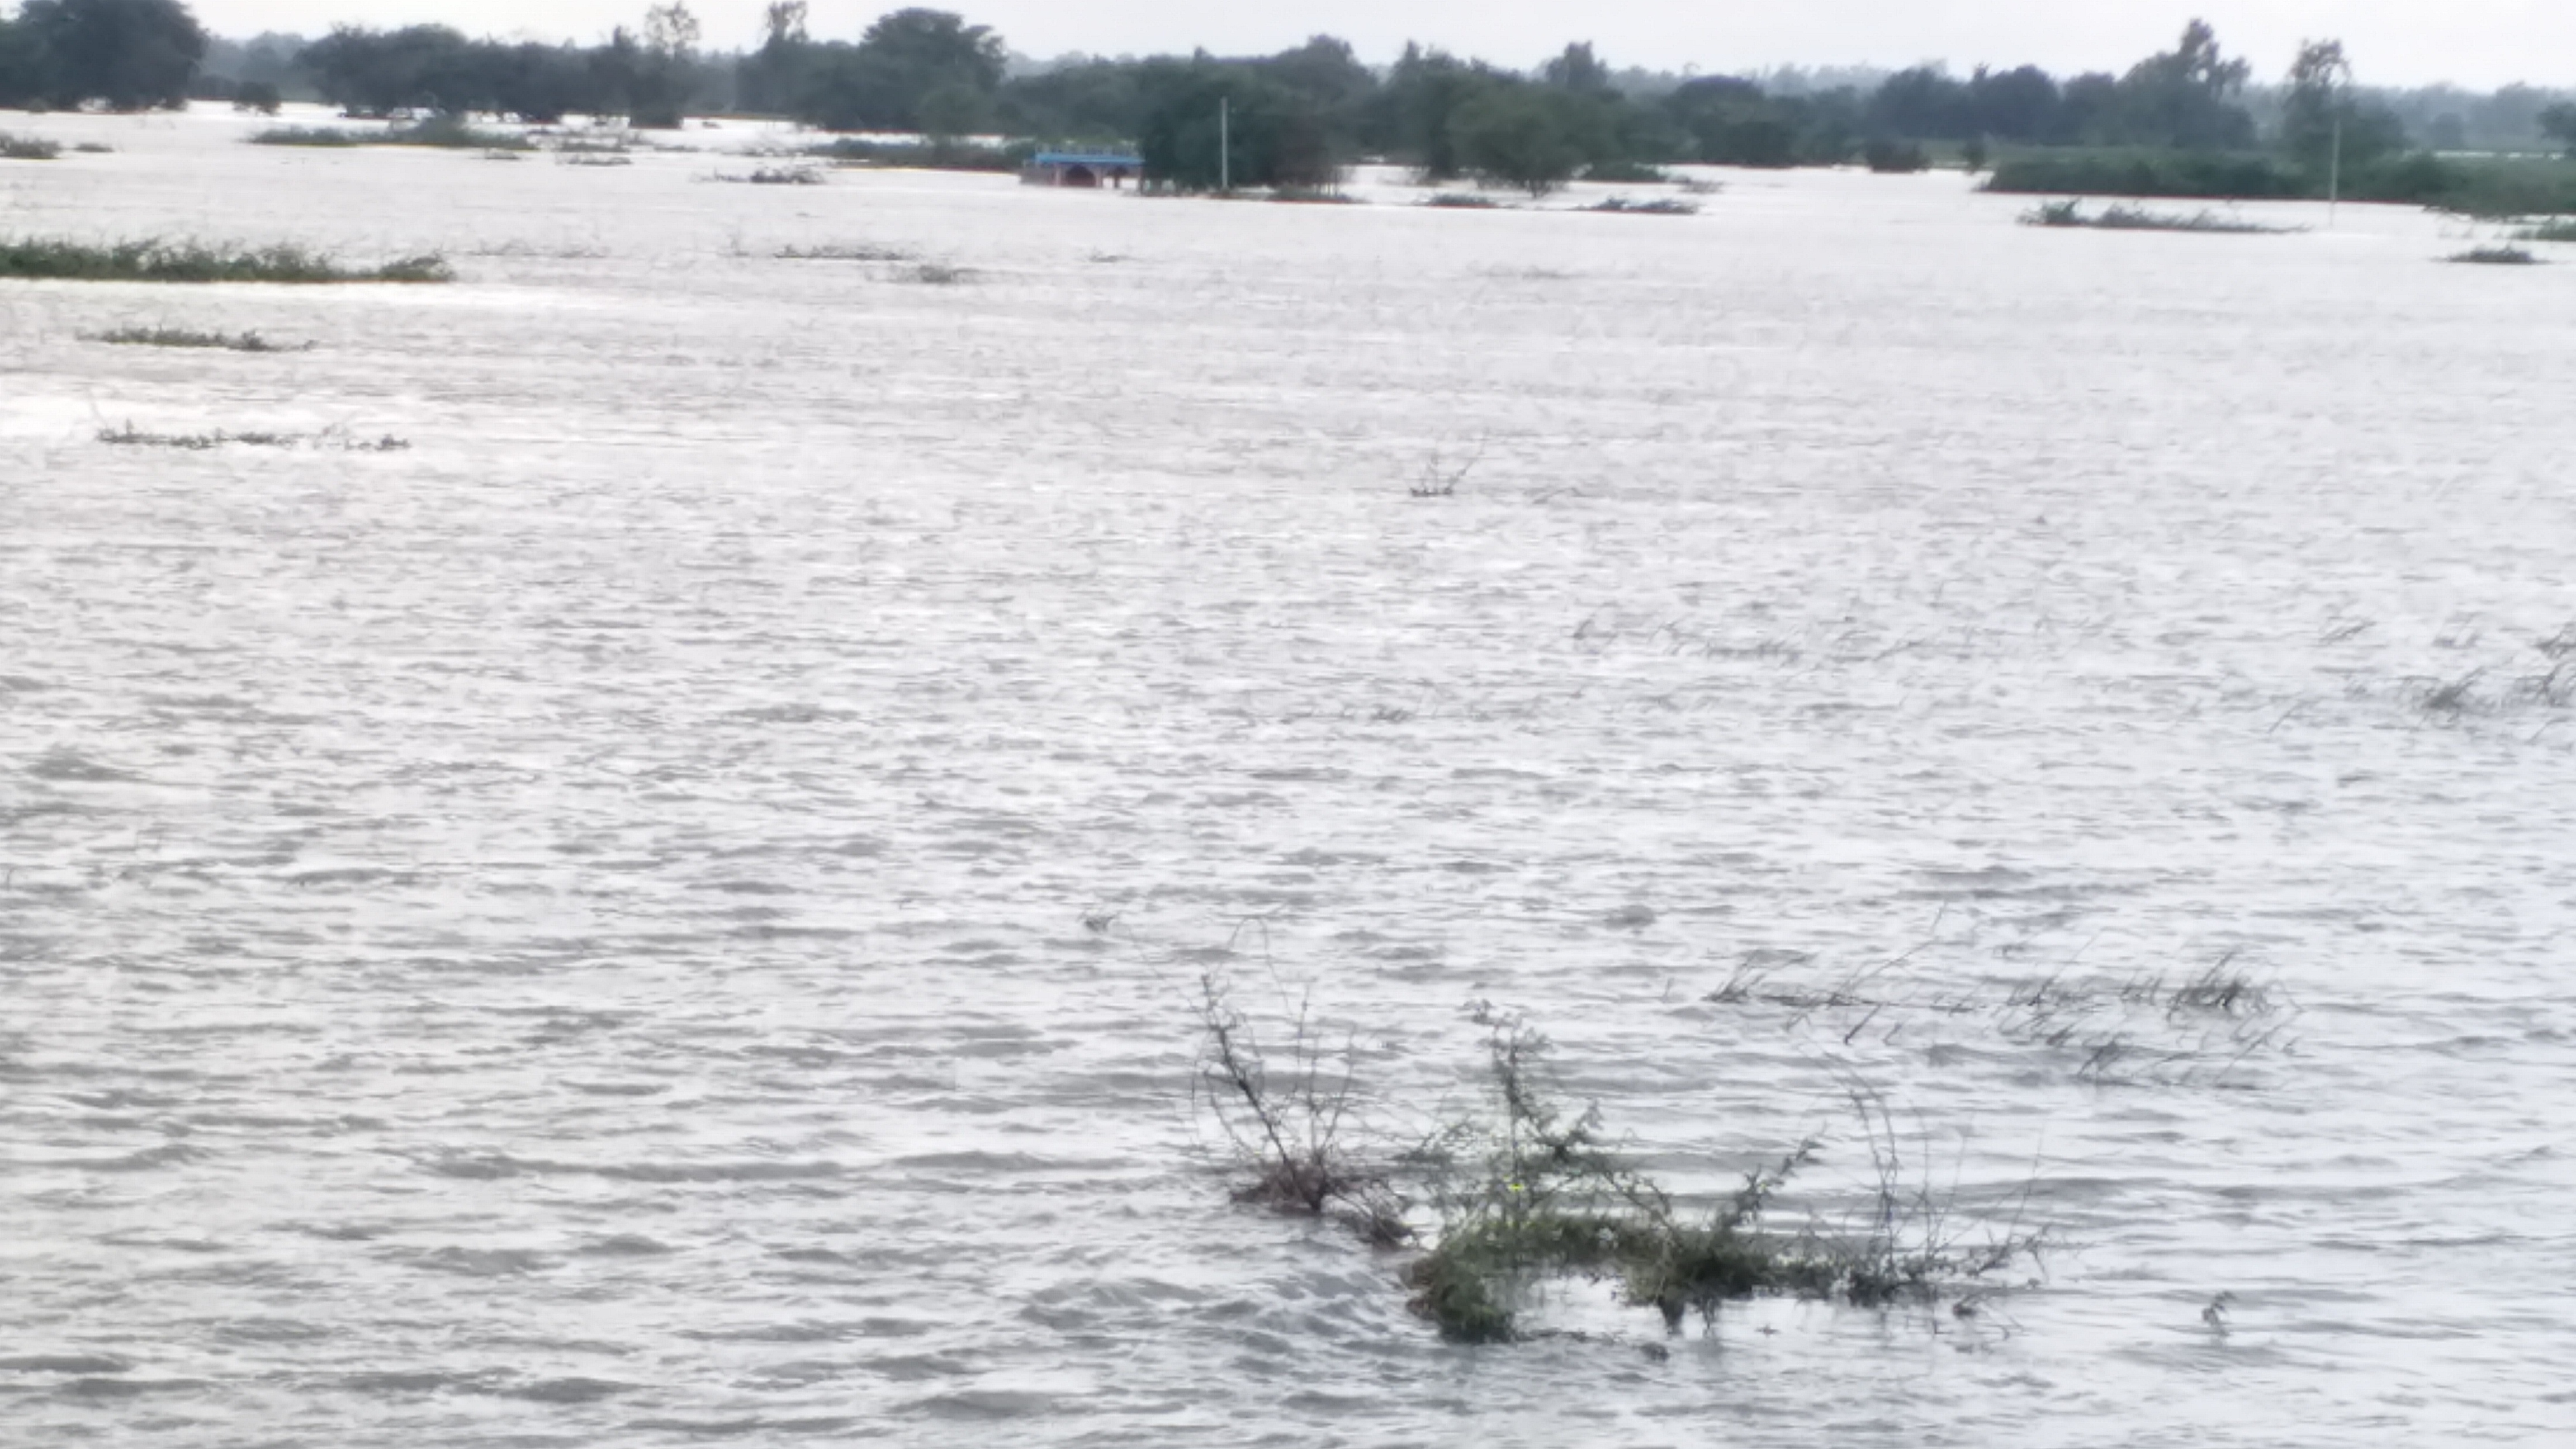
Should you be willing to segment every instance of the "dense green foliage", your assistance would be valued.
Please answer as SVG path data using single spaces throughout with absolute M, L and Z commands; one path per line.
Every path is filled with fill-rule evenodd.
M 27 0 L 13 21 L 0 22 L 0 105 L 72 108 L 90 103 L 120 112 L 181 105 L 209 42 L 206 33 L 180 0 Z
M 2334 178 L 2347 196 L 2483 209 L 2554 208 L 2568 190 L 2557 176 L 2468 165 L 2408 148 L 2465 144 L 2472 137 L 2554 138 L 2576 156 L 2576 105 L 2518 86 L 2481 97 L 2438 88 L 2398 98 L 2358 91 L 2339 41 L 2305 44 L 2279 85 L 2264 89 L 2203 21 L 2125 71 L 2058 78 L 2035 66 L 1976 70 L 1964 77 L 1921 66 L 1859 86 L 1784 73 L 1769 80 L 1618 70 L 1582 43 L 1525 72 L 1417 45 L 1379 71 L 1329 35 L 1269 56 L 1017 61 L 995 31 L 945 9 L 903 8 L 881 15 L 852 41 L 815 37 L 805 0 L 772 0 L 761 45 L 744 55 L 702 55 L 699 24 L 685 0 L 665 0 L 590 47 L 472 38 L 448 26 L 342 27 L 309 45 L 290 35 L 211 43 L 181 0 L 28 0 L 0 27 L 0 105 L 151 107 L 194 95 L 267 111 L 285 99 L 322 99 L 357 117 L 490 115 L 548 124 L 576 115 L 622 116 L 641 126 L 674 126 L 689 112 L 748 110 L 835 131 L 914 132 L 941 142 L 903 155 L 907 163 L 993 166 L 1022 153 L 967 138 L 1136 148 L 1157 185 L 1184 192 L 1234 186 L 1329 190 L 1345 167 L 1365 158 L 1542 193 L 1577 177 L 1645 177 L 1672 163 L 1775 167 L 1862 164 L 1887 172 L 2003 154 L 1998 189 L 2162 196 L 2321 196 Z

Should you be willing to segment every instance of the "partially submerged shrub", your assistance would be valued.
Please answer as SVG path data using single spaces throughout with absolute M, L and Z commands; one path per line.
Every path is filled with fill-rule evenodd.
M 311 350 L 315 344 L 309 342 L 298 346 L 270 342 L 255 330 L 234 334 L 165 327 L 127 327 L 89 335 L 85 339 L 105 344 L 185 349 L 215 349 L 249 353 L 272 353 Z
M 60 143 L 41 137 L 22 136 L 0 131 L 0 159 L 44 161 L 58 159 L 63 149 Z
M 1202 1033 L 1197 1090 L 1204 1105 L 1227 1139 L 1243 1172 L 1233 1200 L 1294 1214 L 1337 1217 L 1370 1242 L 1391 1247 L 1412 1235 L 1388 1169 L 1366 1157 L 1354 1088 L 1351 1032 L 1334 1039 L 1300 1001 L 1286 1014 L 1285 1042 L 1266 1047 L 1255 1024 L 1235 1007 L 1221 978 L 1203 975 L 1198 1009 Z
M 809 165 L 791 165 L 772 167 L 759 167 L 748 173 L 718 173 L 709 179 L 725 183 L 782 186 L 809 186 L 826 184 L 827 176 L 822 168 Z
M 1657 198 L 1644 201 L 1632 201 L 1626 198 L 1613 196 L 1583 210 L 1597 213 L 1678 216 L 1696 215 L 1700 209 L 1696 203 L 1678 198 Z
M 403 146 L 484 151 L 488 153 L 513 153 L 534 150 L 535 144 L 519 132 L 475 127 L 462 115 L 431 116 L 413 123 L 376 130 L 354 130 L 345 128 L 290 126 L 272 127 L 253 134 L 247 141 L 257 145 L 316 148 L 344 148 L 366 146 Z
M 888 263 L 914 260 L 914 254 L 903 249 L 864 244 L 827 244 L 811 247 L 787 246 L 775 255 L 782 260 Z
M 2513 233 L 2513 240 L 2561 243 L 2576 243 L 2576 218 L 2548 218 Z
M 923 262 L 900 273 L 901 279 L 922 285 L 943 286 L 959 285 L 972 280 L 975 274 L 968 268 L 936 262 Z
M 1199 1099 L 1223 1127 L 1241 1172 L 1235 1201 L 1308 1216 L 1336 1215 L 1376 1245 L 1400 1246 L 1418 1234 L 1399 1181 L 1419 1185 L 1438 1215 L 1437 1233 L 1401 1274 L 1410 1308 L 1455 1343 L 1506 1343 L 1527 1337 L 1520 1311 L 1542 1284 L 1571 1277 L 1614 1283 L 1619 1302 L 1658 1311 L 1669 1328 L 1743 1298 L 1779 1293 L 1877 1307 L 1908 1299 L 1925 1300 L 2039 1252 L 2042 1234 L 2020 1230 L 2019 1214 L 1999 1233 L 1968 1247 L 1946 1203 L 1928 1188 L 1905 1188 L 1893 1118 L 1873 1094 L 1856 1094 L 1879 1178 L 1865 1218 L 1846 1233 L 1772 1233 L 1762 1220 L 1774 1197 L 1817 1153 L 1812 1141 L 1748 1173 L 1742 1185 L 1715 1203 L 1686 1205 L 1639 1169 L 1610 1139 L 1597 1108 L 1565 1106 L 1546 1067 L 1550 1044 L 1518 1019 L 1480 1006 L 1473 1018 L 1487 1029 L 1485 1110 L 1445 1125 L 1408 1154 L 1370 1152 L 1353 1082 L 1353 1040 L 1321 1031 L 1301 1000 L 1288 1014 L 1287 1046 L 1270 1055 L 1214 977 L 1202 979 Z
M 341 128 L 296 126 L 282 126 L 261 130 L 246 138 L 249 144 L 267 146 L 319 148 L 346 148 L 380 143 L 379 133 L 362 133 Z
M 208 451 L 230 445 L 272 448 L 312 447 L 319 450 L 382 453 L 409 450 L 409 441 L 391 435 L 369 438 L 352 435 L 344 428 L 332 427 L 310 435 L 258 430 L 242 432 L 219 430 L 197 433 L 155 433 L 136 428 L 130 421 L 118 428 L 101 428 L 96 439 L 110 445 L 166 448 L 189 451 Z
M 2447 261 L 2459 264 L 2527 266 L 2540 264 L 2540 259 L 2528 249 L 2514 246 L 2496 245 L 2479 247 L 2449 256 Z
M 2046 228 L 2079 228 L 2120 231 L 2162 231 L 2219 234 L 2278 234 L 2289 230 L 2217 214 L 2207 210 L 2189 214 L 2157 212 L 2119 202 L 2096 214 L 2085 214 L 2080 199 L 2046 203 L 2022 215 L 2022 224 Z
M 342 283 L 441 283 L 453 280 L 453 271 L 436 254 L 405 258 L 373 268 L 347 268 L 326 254 L 291 245 L 245 248 L 152 239 L 99 244 L 56 239 L 0 238 L 0 278 L 185 283 L 263 282 L 301 284 Z
M 1422 204 L 1428 207 L 1447 209 L 1496 209 L 1499 204 L 1494 198 L 1475 193 L 1443 192 L 1427 197 Z

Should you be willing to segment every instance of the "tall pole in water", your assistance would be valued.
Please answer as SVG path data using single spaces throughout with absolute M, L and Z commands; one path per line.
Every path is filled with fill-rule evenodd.
M 1220 194 L 1230 194 L 1230 97 L 1220 97 Z

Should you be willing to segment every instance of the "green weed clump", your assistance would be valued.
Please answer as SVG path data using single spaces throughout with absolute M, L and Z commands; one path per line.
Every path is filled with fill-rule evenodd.
M 381 133 L 363 133 L 341 128 L 296 126 L 282 126 L 264 129 L 246 138 L 249 144 L 267 146 L 317 148 L 347 148 L 382 143 Z
M 1477 193 L 1443 192 L 1427 197 L 1422 204 L 1428 207 L 1443 209 L 1496 209 L 1500 205 L 1495 199 Z
M 409 450 L 409 441 L 390 435 L 372 438 L 354 436 L 338 426 L 310 435 L 258 430 L 242 432 L 219 430 L 197 433 L 157 433 L 136 428 L 130 421 L 120 427 L 100 429 L 96 438 L 102 443 L 118 446 L 154 447 L 190 451 L 209 451 L 231 445 L 284 449 L 304 446 L 342 452 L 386 453 Z
M 825 244 L 811 247 L 788 246 L 778 252 L 777 257 L 782 260 L 881 263 L 906 262 L 914 259 L 914 254 L 903 249 L 864 244 Z
M 0 159 L 49 161 L 60 157 L 62 150 L 60 143 L 40 137 L 22 136 L 7 132 L 0 132 Z
M 1700 208 L 1696 203 L 1678 198 L 1657 198 L 1644 201 L 1635 201 L 1615 196 L 1583 209 L 1592 213 L 1673 216 L 1695 216 Z
M 1872 1308 L 1934 1298 L 2040 1252 L 2044 1235 L 2010 1226 L 1972 1247 L 1950 1225 L 1949 1203 L 1903 1184 L 1897 1131 L 1883 1101 L 1864 1091 L 1854 1093 L 1880 1180 L 1865 1219 L 1848 1232 L 1774 1233 L 1763 1221 L 1773 1199 L 1816 1154 L 1813 1141 L 1748 1174 L 1738 1189 L 1712 1205 L 1688 1206 L 1639 1169 L 1612 1142 L 1596 1107 L 1566 1108 L 1545 1066 L 1550 1044 L 1515 1018 L 1480 1006 L 1474 1019 L 1487 1028 L 1485 1108 L 1447 1124 L 1404 1154 L 1372 1155 L 1366 1148 L 1348 1033 L 1337 1043 L 1297 1005 L 1285 1050 L 1274 1060 L 1214 977 L 1203 980 L 1201 1095 L 1234 1147 L 1241 1178 L 1235 1200 L 1302 1215 L 1338 1217 L 1381 1248 L 1426 1243 L 1401 1271 L 1409 1307 L 1453 1343 L 1496 1344 L 1530 1338 L 1519 1311 L 1544 1284 L 1572 1279 L 1613 1284 L 1620 1303 L 1655 1310 L 1672 1330 L 1694 1315 L 1711 1320 L 1723 1304 L 1766 1295 L 1790 1295 Z M 1417 1221 L 1417 1192 L 1437 1216 L 1436 1228 Z
M 2452 255 L 2446 260 L 2456 264 L 2523 266 L 2540 265 L 2540 258 L 2527 249 L 2514 246 L 2495 245 L 2478 247 Z
M 2122 231 L 2161 231 L 2216 234 L 2281 234 L 2285 229 L 2224 216 L 2205 210 L 2191 214 L 2156 212 L 2118 202 L 2097 214 L 2085 214 L 2078 199 L 2046 203 L 2021 216 L 2022 224 L 2046 228 L 2080 228 Z
M 463 116 L 441 115 L 381 130 L 353 130 L 344 128 L 287 126 L 267 128 L 248 137 L 250 144 L 293 147 L 340 148 L 368 146 L 405 146 L 509 153 L 535 150 L 535 144 L 517 132 L 475 127 Z
M 315 344 L 289 345 L 270 342 L 255 330 L 236 334 L 167 327 L 127 327 L 85 336 L 87 340 L 109 345 L 144 346 L 180 349 L 214 349 L 248 353 L 274 353 L 311 350 Z
M 373 268 L 344 267 L 327 254 L 291 245 L 243 248 L 150 239 L 98 244 L 56 239 L 0 238 L 0 279 L 38 279 L 111 282 L 210 283 L 260 282 L 302 284 L 347 283 L 445 283 L 455 277 L 442 257 L 426 255 L 402 259 Z

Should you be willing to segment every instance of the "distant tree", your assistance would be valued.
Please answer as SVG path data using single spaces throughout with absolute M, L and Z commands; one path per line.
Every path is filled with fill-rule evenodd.
M 2571 159 L 2576 159 L 2576 104 L 2558 103 L 2546 107 L 2538 112 L 2535 118 L 2539 129 L 2544 136 L 2562 145 Z
M 1565 96 L 1551 89 L 1524 85 L 1491 88 L 1463 105 L 1451 119 L 1450 128 L 1457 153 L 1469 169 L 1491 180 L 1517 187 L 1537 196 L 1563 187 L 1585 163 L 1588 152 Z
M 1869 100 L 1864 112 L 1864 125 L 1877 136 L 1913 139 L 1961 140 L 1979 131 L 1969 87 L 1932 67 L 1919 67 L 1890 76 Z
M 1259 63 L 1218 62 L 1202 57 L 1187 61 L 1164 59 L 1144 63 L 1136 77 L 1145 110 L 1136 140 L 1149 179 L 1184 191 L 1209 191 L 1228 181 L 1239 187 L 1315 187 L 1334 183 L 1342 164 L 1330 115 L 1312 98 L 1286 88 L 1263 72 Z
M 1802 150 L 1800 129 L 1793 112 L 1754 82 L 1734 77 L 1712 77 L 1689 81 L 1665 99 L 1664 109 L 1694 141 L 1693 158 L 1712 164 L 1781 169 L 1798 164 Z
M 2225 57 L 2210 26 L 2197 18 L 2188 24 L 2175 50 L 2140 61 L 2119 83 L 2124 141 L 2188 149 L 2244 149 L 2254 141 L 2253 120 L 2238 101 L 2251 72 L 2247 61 Z
M 831 130 L 923 130 L 923 104 L 932 94 L 960 89 L 988 102 L 1000 88 L 1008 53 L 1000 35 L 950 12 L 913 7 L 884 15 L 871 25 L 856 46 L 821 47 L 811 56 L 794 110 L 798 118 Z M 952 112 L 957 104 L 953 97 L 942 104 Z
M 25 108 L 41 102 L 43 61 L 34 36 L 25 26 L 0 15 L 0 107 Z
M 1370 107 L 1363 134 L 1365 146 L 1418 167 L 1431 178 L 1450 178 L 1469 169 L 1459 150 L 1451 119 L 1464 107 L 1491 89 L 1517 83 L 1510 77 L 1480 62 L 1461 60 L 1445 52 L 1408 44 Z
M 46 102 L 66 107 L 95 102 L 117 112 L 176 107 L 185 102 L 192 78 L 207 49 L 208 35 L 180 0 L 26 0 L 13 29 L 21 31 L 39 66 L 37 90 Z
M 2280 142 L 2284 153 L 2311 173 L 2325 173 L 2338 159 L 2345 168 L 2365 166 L 2405 147 L 2407 140 L 2402 122 L 2384 106 L 2357 104 L 2352 89 L 2352 71 L 2340 41 L 2304 42 L 2288 78 L 2288 89 L 2283 101 Z
M 639 54 L 634 59 L 626 88 L 629 117 L 634 126 L 653 129 L 676 129 L 681 125 L 685 109 L 696 87 L 695 61 L 702 30 L 698 21 L 683 0 L 670 0 L 647 11 Z
M 739 105 L 754 112 L 777 113 L 789 108 L 799 88 L 802 67 L 811 48 L 806 0 L 772 0 L 765 12 L 763 42 L 757 51 L 741 59 L 737 79 Z
M 1980 67 L 1968 82 L 1968 103 L 1975 135 L 2024 144 L 2043 144 L 2053 139 L 2061 123 L 2061 91 L 2055 80 L 2037 66 L 2024 66 L 1997 74 Z
M 1541 78 L 1547 85 L 1577 94 L 1603 96 L 1614 94 L 1615 88 L 1609 67 L 1596 56 L 1592 44 L 1585 42 L 1569 44 L 1561 54 L 1547 62 L 1541 72 Z
M 239 82 L 233 89 L 232 103 L 235 111 L 271 116 L 278 115 L 284 101 L 276 83 L 264 81 Z

